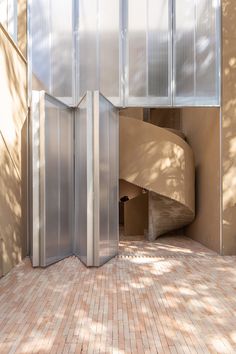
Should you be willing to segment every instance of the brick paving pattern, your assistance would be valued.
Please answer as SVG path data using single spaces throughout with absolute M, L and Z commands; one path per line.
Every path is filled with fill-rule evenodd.
M 180 237 L 161 239 L 153 244 L 136 241 L 121 241 L 120 255 L 100 268 L 87 269 L 76 257 L 70 257 L 45 269 L 32 269 L 28 258 L 0 280 L 0 354 L 9 353 L 177 353 L 236 353 L 236 257 L 220 257 L 198 244 Z

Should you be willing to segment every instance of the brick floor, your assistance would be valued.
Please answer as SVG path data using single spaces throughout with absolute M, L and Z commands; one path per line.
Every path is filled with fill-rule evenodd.
M 180 237 L 175 239 L 161 239 L 153 245 L 142 241 L 122 241 L 119 256 L 98 269 L 86 269 L 76 257 L 71 257 L 45 269 L 32 269 L 28 258 L 0 281 L 0 353 L 164 353 L 236 353 L 236 257 L 220 257 L 198 244 Z

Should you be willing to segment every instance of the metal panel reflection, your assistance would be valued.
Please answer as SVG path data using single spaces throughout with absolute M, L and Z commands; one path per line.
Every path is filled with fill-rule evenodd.
M 33 107 L 31 117 L 30 128 L 31 154 L 30 152 L 31 178 L 31 188 L 32 198 L 31 202 L 32 210 L 33 222 L 31 226 L 31 232 L 32 238 L 30 244 L 30 250 L 33 266 L 46 266 L 52 263 L 72 254 L 72 230 L 73 194 L 73 115 L 71 109 L 52 97 L 42 92 L 33 92 Z
M 41 185 L 44 185 L 44 190 L 41 194 L 41 201 L 43 202 L 45 210 L 44 233 L 42 239 L 44 252 L 41 260 L 44 265 L 50 264 L 59 259 L 60 249 L 59 251 L 60 243 L 60 160 L 59 143 L 60 117 L 58 108 L 49 101 L 46 100 L 45 112 L 44 131 L 40 144 L 43 151 L 42 162 L 44 157 L 44 180 Z M 43 147 L 43 139 L 45 144 Z
M 93 116 L 92 114 L 93 110 L 92 93 L 88 92 L 86 96 L 81 101 L 75 113 L 75 223 L 74 246 L 74 253 L 88 266 L 93 266 L 93 149 L 92 151 L 93 143 Z
M 29 125 L 29 171 L 30 169 L 29 178 L 29 232 L 30 236 L 29 243 L 29 249 L 32 265 L 36 267 L 40 265 L 39 253 L 40 251 L 40 246 L 39 242 L 40 238 L 40 194 L 40 169 L 39 171 L 40 163 L 40 153 L 39 149 L 40 141 L 40 115 L 45 108 L 41 106 L 44 102 L 44 93 L 42 92 L 32 91 L 32 98 L 30 114 Z
M 94 214 L 94 266 L 100 266 L 118 253 L 118 181 L 119 177 L 118 164 L 119 159 L 118 152 L 118 134 L 119 130 L 118 121 L 118 111 L 105 97 L 99 94 L 99 92 L 94 92 L 94 163 L 94 193 L 95 197 Z
M 45 94 L 45 111 L 44 134 L 45 144 L 43 153 L 45 157 L 44 173 L 45 197 L 45 210 L 44 237 L 41 238 L 44 242 L 45 258 L 41 260 L 44 265 L 47 265 L 72 254 L 72 208 L 73 196 L 72 192 L 73 184 L 73 156 L 72 151 L 73 145 L 73 119 L 71 110 L 58 101 Z M 41 195 L 42 201 L 43 203 L 43 196 Z
M 60 169 L 60 233 L 60 258 L 67 256 L 72 253 L 73 231 L 72 223 L 73 221 L 73 214 L 74 210 L 73 205 L 74 200 L 73 185 L 73 177 L 74 179 L 73 171 L 74 167 L 73 162 L 73 126 L 72 111 L 67 109 L 60 109 L 60 128 L 59 133 L 60 161 L 59 165 Z
M 96 91 L 93 93 L 89 91 L 81 101 L 76 112 L 75 119 L 75 229 L 74 252 L 87 266 L 100 266 L 118 253 L 118 152 L 118 110 L 107 100 Z

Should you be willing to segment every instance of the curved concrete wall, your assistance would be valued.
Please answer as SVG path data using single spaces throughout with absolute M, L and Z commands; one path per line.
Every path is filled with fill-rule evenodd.
M 152 240 L 162 234 L 171 230 L 182 227 L 189 223 L 193 220 L 195 213 L 195 179 L 194 160 L 193 153 L 190 147 L 182 138 L 167 130 L 136 119 L 120 116 L 120 178 L 150 191 L 149 196 L 149 235 Z

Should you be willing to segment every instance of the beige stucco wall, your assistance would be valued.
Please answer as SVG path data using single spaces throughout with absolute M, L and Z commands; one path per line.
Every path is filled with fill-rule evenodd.
M 124 196 L 128 196 L 130 200 L 131 199 L 134 198 L 139 195 L 142 194 L 142 188 L 139 187 L 135 185 L 124 180 L 119 179 L 119 198 L 123 197 Z
M 172 108 L 154 108 L 156 109 L 151 109 L 150 112 L 149 122 L 156 125 L 165 128 L 177 129 L 176 130 L 180 129 L 180 109 Z
M 0 84 L 0 95 L 1 99 L 0 110 L 0 130 L 6 142 L 10 154 L 20 175 L 21 172 L 21 128 L 27 116 L 27 66 L 26 61 L 5 31 L 3 27 L 0 27 L 0 75 L 1 79 Z
M 144 193 L 146 194 L 141 194 L 130 200 L 124 203 L 124 235 L 130 236 L 137 235 L 144 235 L 145 230 L 149 229 L 148 228 L 148 193 Z
M 0 275 L 5 274 L 26 255 L 26 235 L 22 233 L 22 214 L 21 197 L 22 151 L 23 147 L 21 138 L 23 125 L 27 117 L 27 65 L 23 56 L 17 49 L 17 48 L 2 26 L 0 26 L 0 96 L 1 98 L 0 111 L 0 211 Z
M 182 130 L 186 136 L 188 142 L 191 146 L 193 150 L 195 159 L 196 179 L 196 216 L 194 222 L 186 228 L 186 235 L 191 238 L 200 242 L 213 250 L 220 252 L 220 168 L 220 110 L 217 108 L 185 108 L 181 110 L 181 120 Z
M 222 0 L 222 85 L 222 185 L 223 199 L 222 208 L 222 251 L 224 255 L 236 254 L 236 4 L 235 0 Z
M 137 108 L 133 107 L 135 108 L 129 108 L 121 109 L 120 112 L 120 116 L 129 117 L 141 120 L 143 120 L 144 116 L 144 112 L 143 108 Z

